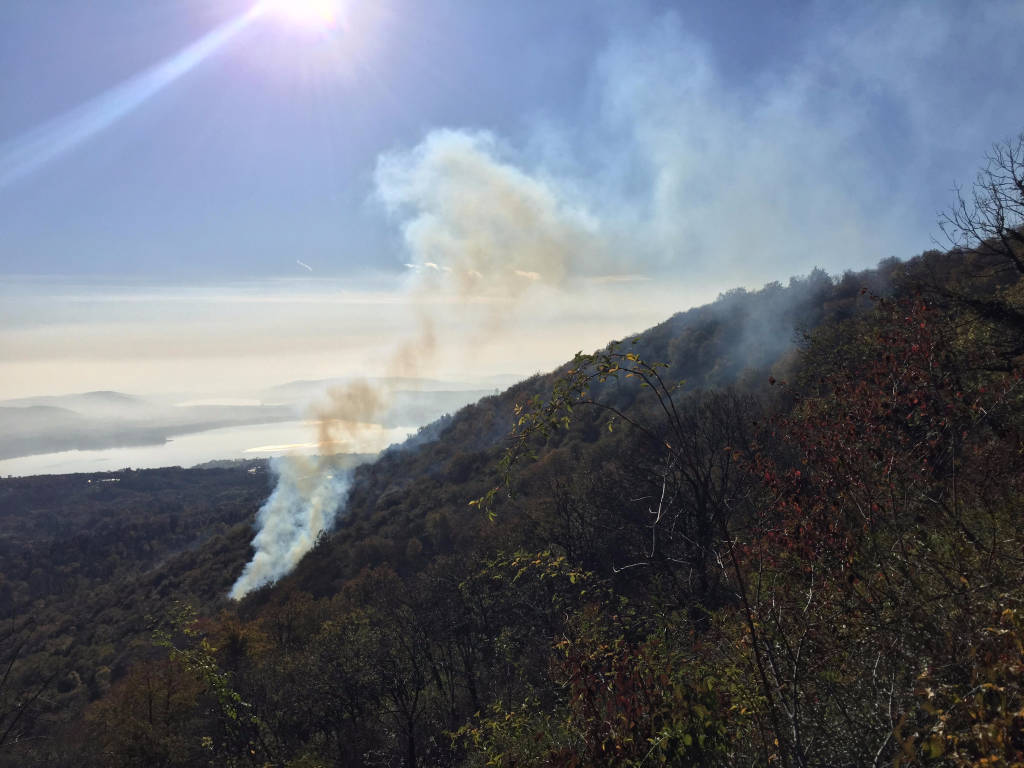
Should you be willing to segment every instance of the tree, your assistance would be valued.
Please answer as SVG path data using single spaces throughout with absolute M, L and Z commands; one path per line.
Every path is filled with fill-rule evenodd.
M 41 679 L 29 682 L 20 680 L 12 673 L 23 652 L 23 644 L 18 644 L 12 649 L 6 650 L 0 668 L 0 752 L 20 741 L 24 734 L 29 730 L 26 716 L 32 714 L 39 699 L 51 686 L 60 674 L 67 671 L 61 667 Z
M 759 520 L 742 546 L 744 583 L 736 584 L 748 620 L 752 667 L 758 668 L 769 729 L 779 746 L 782 765 L 923 765 L 935 758 L 970 755 L 988 765 L 1015 764 L 1022 723 L 1013 719 L 1020 688 L 1014 619 L 1021 597 L 1018 510 L 1022 468 L 1020 451 L 1021 373 L 979 372 L 972 360 L 977 339 L 965 327 L 922 300 L 885 301 L 853 327 L 862 329 L 837 351 L 828 336 L 813 339 L 803 362 L 813 372 L 791 411 L 774 420 L 780 443 L 789 449 L 763 454 L 755 467 L 765 486 Z M 978 691 L 996 690 L 1001 696 L 982 701 Z M 1013 759 L 1008 763 L 994 761 L 1003 752 Z
M 953 252 L 944 260 L 965 261 L 968 270 L 965 278 L 959 281 L 944 278 L 927 280 L 925 285 L 956 309 L 966 309 L 989 327 L 997 342 L 990 345 L 1001 361 L 997 364 L 1008 370 L 1013 367 L 1013 359 L 1024 353 L 1024 301 L 1020 292 L 1024 274 L 1024 131 L 1016 139 L 995 144 L 986 157 L 987 163 L 978 173 L 970 191 L 966 193 L 958 186 L 954 205 L 940 216 L 939 225 Z
M 966 196 L 961 188 L 956 189 L 956 202 L 952 208 L 940 216 L 940 228 L 955 251 L 972 249 L 984 256 L 994 257 L 1003 267 L 1024 275 L 1024 131 L 1013 140 L 995 144 L 986 157 L 987 163 L 978 173 L 971 190 Z
M 638 518 L 621 515 L 623 527 L 639 521 L 643 529 L 639 550 L 621 552 L 629 561 L 607 563 L 617 573 L 634 568 L 650 568 L 676 579 L 679 601 L 700 618 L 717 599 L 718 558 L 714 545 L 726 531 L 734 499 L 742 495 L 749 479 L 736 466 L 737 459 L 751 449 L 753 426 L 761 417 L 763 405 L 756 397 L 729 389 L 684 391 L 683 383 L 666 379 L 664 363 L 646 361 L 638 354 L 614 345 L 592 355 L 577 354 L 570 369 L 555 382 L 549 399 L 536 396 L 529 403 L 516 405 L 512 443 L 502 460 L 506 488 L 512 493 L 511 470 L 524 456 L 534 457 L 538 441 L 550 439 L 560 429 L 569 429 L 576 409 L 590 408 L 609 417 L 603 425 L 610 432 L 623 424 L 633 433 L 626 451 L 637 459 L 631 468 L 633 476 L 624 480 L 629 483 L 628 503 L 644 507 Z M 473 503 L 489 510 L 498 488 Z M 635 540 L 634 531 L 616 531 L 617 543 Z
M 96 764 L 117 768 L 143 765 L 172 767 L 194 765 L 205 756 L 201 737 L 195 717 L 196 702 L 203 689 L 203 683 L 177 660 L 167 659 L 138 663 L 112 689 L 109 695 L 91 707 L 87 714 L 89 739 Z
M 694 676 L 684 676 L 677 700 L 662 685 L 646 689 L 647 668 L 676 668 L 649 645 L 655 638 L 708 664 L 737 717 L 723 724 L 734 747 L 722 764 L 835 765 L 922 765 L 937 757 L 1017 758 L 1024 725 L 1016 716 L 1024 684 L 1017 661 L 1020 549 L 1017 519 L 1021 487 L 1021 372 L 987 368 L 990 342 L 978 329 L 919 296 L 885 301 L 844 323 L 842 334 L 816 332 L 803 352 L 798 387 L 784 389 L 772 418 L 754 402 L 727 392 L 687 394 L 664 383 L 659 367 L 618 349 L 583 357 L 554 385 L 552 396 L 519 409 L 506 469 L 569 423 L 582 406 L 596 409 L 631 427 L 640 469 L 616 497 L 651 504 L 647 544 L 632 573 L 649 573 L 654 565 L 695 577 L 687 598 L 695 609 L 686 623 L 664 611 L 663 597 L 681 590 L 644 594 L 645 605 L 667 617 L 648 624 L 655 632 L 642 636 L 651 612 L 636 613 L 621 644 L 565 645 L 564 680 L 573 696 L 559 723 L 503 709 L 510 730 L 486 749 L 522 743 L 533 729 L 552 743 L 566 743 L 565 763 L 594 765 L 609 754 L 619 765 L 648 757 L 628 750 L 641 743 L 666 749 L 699 744 L 698 732 L 674 742 L 668 733 L 689 733 L 690 719 L 667 728 L 660 709 L 683 713 L 687 701 L 713 710 Z M 673 764 L 712 764 L 717 754 L 672 753 Z M 597 745 L 601 754 L 576 751 L 575 744 Z M 720 733 L 713 717 L 704 736 Z M 638 381 L 642 399 L 626 388 Z

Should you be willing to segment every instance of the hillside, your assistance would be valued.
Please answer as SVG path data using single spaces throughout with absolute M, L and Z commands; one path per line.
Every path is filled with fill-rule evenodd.
M 223 601 L 233 570 L 239 569 L 247 556 L 251 517 L 267 492 L 267 478 L 263 461 L 231 468 L 202 470 L 171 469 L 0 479 L 0 609 L 4 618 L 2 648 L 8 672 L 0 689 L 0 717 L 7 732 L 4 745 L 53 733 L 90 702 L 104 695 L 135 662 L 150 655 L 151 616 L 163 614 L 169 601 L 182 598 L 211 607 Z M 3 765 L 34 764 L 15 749 L 14 756 L 0 751 Z
M 319 596 L 334 594 L 339 584 L 362 569 L 387 563 L 403 572 L 405 551 L 422 547 L 420 565 L 436 555 L 465 551 L 492 527 L 467 502 L 482 495 L 497 480 L 496 463 L 508 440 L 516 404 L 550 392 L 555 380 L 570 367 L 568 363 L 557 371 L 522 382 L 496 396 L 486 397 L 435 426 L 438 438 L 411 449 L 393 449 L 376 462 L 358 468 L 347 505 L 345 522 L 335 534 L 302 562 L 295 575 L 284 583 Z M 761 390 L 770 374 L 783 376 L 797 347 L 800 329 L 816 328 L 824 319 L 849 316 L 865 303 L 859 291 L 863 285 L 884 293 L 897 263 L 888 262 L 878 270 L 848 275 L 836 286 L 822 271 L 790 282 L 786 288 L 775 283 L 758 292 L 732 292 L 714 303 L 685 311 L 637 335 L 628 349 L 647 361 L 668 361 L 665 378 L 684 383 L 683 391 L 696 392 L 730 385 Z M 550 447 L 572 440 L 590 444 L 609 437 L 595 426 L 596 414 L 583 414 L 568 435 L 556 435 Z M 631 407 L 640 390 L 622 381 L 607 395 L 623 408 Z
M 285 579 L 232 605 L 222 598 L 247 557 L 250 520 L 269 487 L 261 466 L 2 481 L 3 605 L 14 613 L 6 650 L 13 674 L 1 694 L 8 729 L 3 765 L 271 764 L 276 765 L 641 765 L 651 756 L 672 765 L 865 765 L 877 754 L 910 766 L 962 754 L 1017 754 L 1021 601 L 1019 525 L 1024 425 L 1020 364 L 1021 281 L 982 252 L 936 252 L 833 280 L 820 272 L 754 292 L 737 291 L 456 412 L 356 470 L 342 520 Z M 970 693 L 979 679 L 998 688 L 994 699 Z

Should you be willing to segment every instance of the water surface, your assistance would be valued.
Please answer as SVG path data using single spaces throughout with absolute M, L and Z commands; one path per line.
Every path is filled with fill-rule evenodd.
M 126 447 L 92 450 L 73 450 L 0 460 L 0 476 L 16 476 L 113 471 L 129 468 L 141 469 L 174 466 L 188 467 L 213 460 L 263 458 L 290 453 L 314 454 L 317 450 L 315 426 L 305 420 L 275 423 L 227 427 L 178 436 L 161 445 Z M 415 427 L 384 428 L 379 425 L 366 425 L 359 432 L 358 440 L 343 451 L 354 453 L 375 453 L 393 443 L 400 442 L 416 431 Z

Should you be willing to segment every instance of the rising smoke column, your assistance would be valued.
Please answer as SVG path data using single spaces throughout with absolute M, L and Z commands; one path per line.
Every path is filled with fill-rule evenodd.
M 386 372 L 390 376 L 416 377 L 429 370 L 439 352 L 434 330 L 440 312 L 458 311 L 461 326 L 478 329 L 468 344 L 483 345 L 497 328 L 514 325 L 519 304 L 532 290 L 561 287 L 578 265 L 599 257 L 602 247 L 594 220 L 580 207 L 567 204 L 556 183 L 540 174 L 532 174 L 499 159 L 496 141 L 487 134 L 437 130 L 411 151 L 388 154 L 379 160 L 376 177 L 376 196 L 399 222 L 413 272 L 407 295 L 417 310 L 418 333 L 396 345 Z M 362 380 L 333 390 L 314 410 L 321 456 L 316 458 L 286 457 L 273 462 L 277 486 L 258 514 L 253 558 L 229 593 L 234 600 L 287 574 L 344 513 L 343 507 L 351 482 L 351 473 L 339 470 L 333 454 L 358 448 L 361 427 L 371 424 L 388 406 L 389 393 Z M 426 297 L 451 299 L 437 303 L 418 301 Z
M 255 553 L 229 592 L 229 598 L 239 599 L 254 590 L 277 581 L 291 571 L 324 533 L 331 530 L 343 505 L 351 484 L 352 468 L 339 466 L 338 455 L 356 449 L 360 434 L 380 413 L 386 402 L 386 394 L 364 381 L 356 381 L 344 386 L 331 389 L 325 401 L 315 406 L 312 413 L 317 425 L 319 455 L 312 457 L 293 455 L 273 458 L 270 467 L 276 480 L 274 491 L 257 513 L 258 532 L 251 543 Z
M 332 527 L 350 486 L 351 472 L 332 465 L 328 457 L 285 456 L 272 459 L 271 468 L 276 478 L 276 487 L 257 515 L 258 532 L 252 542 L 255 553 L 228 594 L 231 599 L 239 599 L 254 589 L 275 582 L 292 570 L 299 561 L 315 544 L 319 536 Z

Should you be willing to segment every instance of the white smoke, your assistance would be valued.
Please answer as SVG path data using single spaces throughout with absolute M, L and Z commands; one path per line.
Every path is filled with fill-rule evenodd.
M 274 583 L 291 571 L 324 533 L 332 529 L 344 504 L 351 482 L 352 468 L 339 465 L 342 454 L 359 447 L 359 438 L 372 428 L 372 422 L 385 407 L 390 393 L 363 380 L 357 380 L 329 390 L 326 397 L 311 410 L 317 429 L 318 456 L 291 455 L 272 459 L 271 468 L 276 478 L 275 489 L 257 514 L 258 531 L 252 542 L 254 554 L 228 595 L 233 599 L 240 599 L 253 590 Z
M 398 219 L 411 262 L 410 298 L 441 295 L 452 297 L 450 302 L 416 304 L 419 332 L 394 348 L 386 375 L 416 377 L 429 370 L 439 351 L 434 328 L 441 314 L 455 311 L 457 324 L 476 331 L 460 338 L 459 345 L 471 349 L 487 342 L 499 328 L 514 327 L 516 312 L 534 290 L 560 287 L 573 272 L 601 257 L 602 245 L 593 219 L 581 208 L 567 204 L 553 183 L 500 160 L 496 140 L 487 134 L 441 131 L 432 133 L 414 150 L 381 157 L 376 174 L 377 196 Z M 274 462 L 277 486 L 257 517 L 259 530 L 252 544 L 256 552 L 229 594 L 234 600 L 289 573 L 323 533 L 331 530 L 340 515 L 351 476 L 339 471 L 330 457 L 357 442 L 361 426 L 371 423 L 387 406 L 390 394 L 361 380 L 329 392 L 329 397 L 314 408 L 321 458 L 288 457 Z
M 228 594 L 231 599 L 239 599 L 254 590 L 277 581 L 291 571 L 303 556 L 312 549 L 320 535 L 332 528 L 350 487 L 351 471 L 338 468 L 327 458 L 317 457 L 287 456 L 273 459 L 270 466 L 277 479 L 275 490 L 257 513 L 258 532 L 252 542 L 255 553 Z

